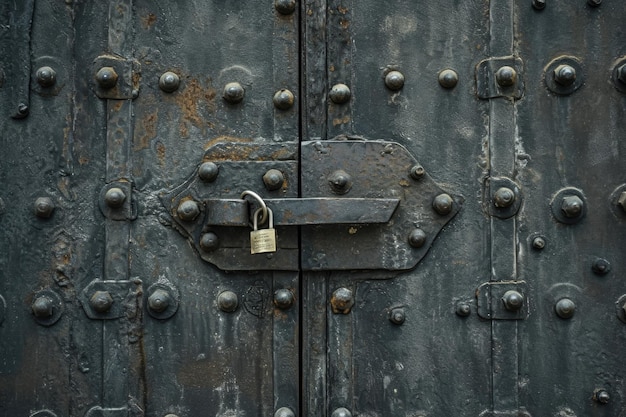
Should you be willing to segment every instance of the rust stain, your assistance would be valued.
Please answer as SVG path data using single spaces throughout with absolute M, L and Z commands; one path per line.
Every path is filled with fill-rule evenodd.
M 340 22 L 340 26 L 344 29 L 348 29 L 350 25 L 350 21 L 347 19 L 341 19 Z
M 142 25 L 144 29 L 148 29 L 152 27 L 156 21 L 157 19 L 156 15 L 152 13 L 150 13 L 145 16 L 141 17 Z
M 139 128 L 136 136 L 138 140 L 134 144 L 133 150 L 136 151 L 149 148 L 150 141 L 157 136 L 157 132 L 158 110 L 156 110 L 152 113 L 148 113 L 141 121 Z
M 78 160 L 78 161 L 81 166 L 86 165 L 90 161 L 89 157 L 85 156 L 80 156 Z
M 308 9 L 307 11 L 307 15 L 310 16 L 314 15 L 313 14 L 313 10 L 312 9 Z
M 121 110 L 123 103 L 124 105 L 124 100 L 109 100 L 113 102 L 113 105 L 112 110 L 117 112 Z
M 344 116 L 343 118 L 339 118 L 333 119 L 333 126 L 335 126 L 347 123 L 351 120 L 350 116 Z
M 348 8 L 342 6 L 338 6 L 337 9 L 340 13 L 344 15 L 348 13 Z
M 408 182 L 406 179 L 403 179 L 399 181 L 399 185 L 403 187 L 407 187 L 410 186 L 409 180 Z
M 334 65 L 331 64 L 329 68 L 329 69 L 330 72 L 334 72 L 335 70 L 335 69 Z
M 245 138 L 235 137 L 223 135 L 210 140 L 205 144 L 204 149 L 205 151 L 209 149 L 215 145 L 219 143 L 226 142 L 249 143 L 254 141 L 250 138 Z
M 200 129 L 204 135 L 207 127 L 213 127 L 212 123 L 208 121 L 208 117 L 203 117 L 202 112 L 204 109 L 209 114 L 214 112 L 216 108 L 215 98 L 216 96 L 216 90 L 212 88 L 210 79 L 207 80 L 208 87 L 203 87 L 198 79 L 192 79 L 186 83 L 186 87 L 178 94 L 174 95 L 175 101 L 180 107 L 182 114 L 179 129 L 182 137 L 188 137 L 190 126 L 194 126 Z
M 161 166 L 165 166 L 166 150 L 164 144 L 160 142 L 158 142 L 156 148 L 157 153 L 157 157 Z

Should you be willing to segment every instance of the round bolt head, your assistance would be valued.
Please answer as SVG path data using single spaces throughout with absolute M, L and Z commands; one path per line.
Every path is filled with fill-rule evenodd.
M 94 311 L 98 313 L 105 313 L 109 311 L 112 306 L 114 301 L 109 292 L 107 291 L 95 291 L 90 300 L 90 304 Z
M 198 175 L 200 179 L 204 182 L 211 182 L 215 181 L 218 175 L 219 171 L 219 166 L 212 162 L 204 162 L 199 166 L 198 171 Z
M 546 0 L 533 0 L 533 2 L 532 4 L 535 9 L 540 10 L 544 9 L 546 6 Z
M 510 311 L 516 311 L 520 310 L 523 306 L 524 300 L 522 294 L 514 290 L 510 290 L 506 292 L 503 297 L 502 300 L 506 309 Z
M 166 291 L 162 289 L 157 289 L 148 297 L 148 306 L 151 310 L 155 312 L 160 313 L 164 312 L 169 307 L 171 300 L 170 294 Z
M 35 317 L 40 318 L 47 318 L 53 316 L 53 306 L 54 302 L 49 298 L 45 296 L 41 296 L 36 298 L 33 303 L 31 307 L 33 313 Z
M 179 87 L 180 83 L 180 79 L 178 75 L 173 72 L 169 71 L 162 74 L 159 80 L 159 88 L 163 91 L 169 93 L 176 91 Z
M 410 171 L 410 175 L 413 179 L 417 180 L 422 179 L 425 173 L 425 169 L 420 164 L 413 166 Z
M 592 267 L 593 272 L 599 275 L 604 275 L 611 271 L 611 265 L 609 261 L 605 259 L 599 258 L 595 260 L 594 261 Z
M 546 245 L 545 239 L 542 237 L 535 237 L 533 240 L 532 244 L 533 248 L 537 250 L 541 250 L 545 248 L 545 243 Z
M 23 103 L 19 103 L 17 109 L 17 113 L 12 117 L 20 119 L 27 117 L 29 113 L 29 108 L 27 104 Z
M 237 295 L 233 292 L 228 290 L 221 292 L 218 296 L 218 306 L 222 311 L 227 312 L 233 312 L 237 310 L 238 306 L 238 299 Z
M 626 64 L 622 64 L 624 65 L 619 66 L 617 70 L 617 79 L 621 82 L 626 84 Z
M 275 0 L 275 8 L 280 14 L 287 15 L 291 14 L 295 11 L 296 5 L 296 1 L 294 0 Z
M 328 178 L 328 182 L 330 187 L 334 193 L 339 194 L 345 194 L 351 189 L 352 185 L 352 179 L 349 174 L 342 170 L 337 170 L 331 174 Z
M 126 196 L 122 189 L 117 187 L 113 187 L 108 190 L 105 194 L 105 201 L 108 206 L 112 208 L 118 208 L 122 207 L 126 199 Z
M 240 83 L 236 82 L 232 82 L 225 85 L 223 92 L 223 97 L 228 103 L 235 104 L 240 102 L 243 100 L 245 92 L 243 88 Z
M 579 196 L 573 195 L 563 197 L 561 206 L 561 210 L 564 216 L 568 218 L 576 218 L 582 215 L 583 211 L 583 202 Z
M 575 304 L 571 299 L 567 298 L 563 298 L 558 301 L 555 306 L 555 311 L 557 315 L 561 318 L 566 319 L 573 317 L 576 308 Z
M 570 65 L 563 64 L 556 67 L 554 71 L 554 78 L 557 83 L 563 86 L 570 86 L 575 82 L 576 78 L 576 70 Z
M 340 408 L 335 409 L 331 415 L 331 417 L 352 417 L 352 415 L 350 411 L 345 408 L 342 407 Z
M 285 180 L 282 172 L 276 169 L 270 169 L 264 174 L 262 178 L 264 183 L 267 190 L 272 191 L 280 189 L 283 185 Z
M 390 313 L 389 320 L 393 323 L 397 325 L 401 325 L 405 322 L 406 318 L 404 309 L 400 308 L 393 308 Z
M 274 294 L 274 304 L 279 308 L 284 310 L 289 308 L 293 305 L 294 301 L 294 296 L 292 292 L 288 289 L 278 289 Z
M 118 79 L 118 75 L 113 67 L 103 67 L 97 71 L 95 78 L 98 84 L 102 89 L 109 89 L 113 88 L 116 84 Z
M 38 84 L 42 87 L 49 87 L 53 86 L 56 82 L 56 71 L 48 66 L 43 66 L 38 69 L 36 73 L 36 77 Z
M 219 248 L 219 238 L 216 234 L 212 232 L 204 233 L 201 238 L 199 243 L 202 250 L 206 252 L 210 252 L 214 251 Z
M 35 200 L 34 209 L 35 215 L 40 218 L 47 218 L 51 217 L 54 211 L 55 206 L 52 200 L 48 197 L 40 197 Z
M 515 199 L 515 195 L 514 191 L 507 187 L 502 187 L 495 191 L 494 198 L 494 205 L 499 208 L 505 208 L 510 207 L 514 203 Z
M 333 86 L 329 94 L 330 98 L 334 104 L 343 104 L 349 101 L 351 97 L 351 93 L 350 89 L 347 85 L 339 83 Z
M 185 200 L 179 204 L 177 210 L 177 214 L 180 219 L 184 221 L 192 221 L 196 219 L 200 213 L 200 209 L 197 202 L 193 200 Z
M 461 317 L 466 317 L 470 315 L 471 313 L 471 307 L 468 303 L 464 302 L 462 302 L 456 305 L 456 314 Z
M 290 109 L 293 105 L 295 100 L 293 94 L 290 90 L 286 89 L 281 89 L 274 94 L 273 99 L 274 106 L 278 109 L 282 110 L 286 110 Z
M 459 78 L 457 72 L 451 69 L 443 69 L 438 75 L 438 80 L 440 85 L 444 88 L 450 89 L 455 87 L 458 83 Z
M 408 241 L 409 241 L 410 246 L 414 247 L 415 248 L 419 248 L 423 247 L 427 240 L 427 238 L 426 234 L 423 230 L 419 228 L 415 228 L 409 235 Z
M 403 88 L 405 80 L 404 76 L 401 72 L 393 70 L 389 72 L 385 77 L 385 84 L 388 89 L 395 91 L 397 91 Z
M 344 287 L 342 287 L 335 290 L 332 295 L 331 300 L 331 307 L 333 312 L 337 314 L 337 313 L 348 314 L 353 306 L 354 302 L 353 294 L 351 290 Z
M 445 193 L 444 193 L 435 197 L 433 201 L 433 207 L 436 212 L 441 215 L 446 215 L 452 212 L 453 204 L 453 200 L 451 196 Z
M 496 71 L 495 77 L 498 84 L 503 87 L 507 87 L 512 86 L 516 83 L 517 79 L 517 73 L 513 67 L 507 66 L 503 66 Z
M 594 399 L 598 402 L 602 404 L 606 404 L 610 402 L 610 397 L 609 393 L 605 390 L 604 389 L 595 390 Z

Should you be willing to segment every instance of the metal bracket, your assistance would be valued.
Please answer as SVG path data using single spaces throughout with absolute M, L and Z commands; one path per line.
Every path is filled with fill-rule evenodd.
M 97 96 L 103 99 L 116 99 L 120 100 L 129 99 L 134 99 L 138 96 L 139 88 L 139 83 L 140 65 L 138 61 L 121 57 L 114 55 L 103 55 L 98 57 L 94 60 L 92 73 L 94 74 L 93 85 L 94 90 Z M 104 68 L 112 68 L 117 77 L 113 85 L 109 88 L 107 88 L 97 81 L 97 73 Z
M 520 99 L 523 95 L 524 90 L 523 73 L 523 63 L 521 59 L 511 56 L 505 57 L 496 57 L 483 60 L 476 66 L 476 82 L 477 94 L 480 99 L 488 99 L 502 97 L 506 97 L 516 99 Z M 508 70 L 507 74 L 498 72 L 503 69 Z
M 136 307 L 136 298 L 141 292 L 141 281 L 138 279 L 130 281 L 96 280 L 91 282 L 79 295 L 79 300 L 88 318 L 93 319 L 101 319 L 105 320 L 122 318 L 125 315 L 128 309 Z
M 478 314 L 481 318 L 493 320 L 521 320 L 527 318 L 529 313 L 527 295 L 527 285 L 525 281 L 510 281 L 508 282 L 488 282 L 479 286 L 476 292 L 477 302 L 477 310 Z

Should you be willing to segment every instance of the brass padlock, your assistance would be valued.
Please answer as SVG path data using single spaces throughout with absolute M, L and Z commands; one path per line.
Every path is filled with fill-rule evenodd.
M 268 221 L 268 229 L 258 229 L 258 218 L 263 209 L 259 208 L 255 212 L 253 216 L 253 231 L 250 232 L 251 254 L 276 252 L 276 232 L 273 225 L 273 212 L 267 207 Z

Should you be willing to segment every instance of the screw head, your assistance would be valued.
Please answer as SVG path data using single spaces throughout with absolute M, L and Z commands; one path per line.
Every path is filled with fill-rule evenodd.
M 352 415 L 350 411 L 343 407 L 335 409 L 331 415 L 331 417 L 352 417 Z
M 563 64 L 556 67 L 554 71 L 554 78 L 557 83 L 561 85 L 566 87 L 571 85 L 575 82 L 576 78 L 576 69 L 569 65 Z
M 425 173 L 425 169 L 420 164 L 413 166 L 410 170 L 410 175 L 413 179 L 417 180 L 421 179 L 424 175 Z
M 179 88 L 180 84 L 180 80 L 179 76 L 175 73 L 170 71 L 167 71 L 160 76 L 159 81 L 159 87 L 163 92 L 171 93 L 175 91 Z
M 497 70 L 495 75 L 497 83 L 501 86 L 506 87 L 512 86 L 516 83 L 517 79 L 517 73 L 515 69 L 510 66 L 503 66 Z
M 274 417 L 295 417 L 295 415 L 293 411 L 290 408 L 286 407 L 282 407 L 275 412 Z
M 459 78 L 457 72 L 451 69 L 444 69 L 439 73 L 438 77 L 438 81 L 440 85 L 444 88 L 450 89 L 455 87 L 458 83 Z
M 223 92 L 223 97 L 228 103 L 235 104 L 240 102 L 243 100 L 245 92 L 243 88 L 240 83 L 236 82 L 230 82 L 225 85 Z
M 538 10 L 541 10 L 545 8 L 546 6 L 546 0 L 533 0 L 533 7 Z
M 98 84 L 100 88 L 105 89 L 109 89 L 113 88 L 116 84 L 118 79 L 118 75 L 113 67 L 103 67 L 98 70 L 95 77 Z
M 157 313 L 161 313 L 165 311 L 169 307 L 171 300 L 170 294 L 166 291 L 159 288 L 154 291 L 148 298 L 148 307 L 153 311 Z
M 619 197 L 617 202 L 618 204 L 622 209 L 622 210 L 626 212 L 626 191 L 622 191 Z
M 446 215 L 452 212 L 453 204 L 453 198 L 448 194 L 444 193 L 436 196 L 433 201 L 433 207 L 436 212 L 441 215 Z
M 607 404 L 610 400 L 610 396 L 608 392 L 604 389 L 595 390 L 594 399 L 598 402 L 602 404 Z
M 285 180 L 282 172 L 276 169 L 269 169 L 263 176 L 263 181 L 267 190 L 272 191 L 280 189 L 283 185 Z
M 40 218 L 47 218 L 51 217 L 54 211 L 55 206 L 51 198 L 47 197 L 40 197 L 35 200 L 34 207 L 35 215 Z
M 582 215 L 583 211 L 583 207 L 584 203 L 578 196 L 574 195 L 570 195 L 563 198 L 561 206 L 561 210 L 564 216 L 568 218 L 576 218 Z
M 334 85 L 331 89 L 329 94 L 330 98 L 334 103 L 338 104 L 342 104 L 346 103 L 350 100 L 351 96 L 351 92 L 349 87 L 344 84 L 340 83 Z
M 545 243 L 546 245 L 545 239 L 542 237 L 535 237 L 533 240 L 532 244 L 533 248 L 537 250 L 541 250 L 545 248 Z
M 499 208 L 505 208 L 509 207 L 514 204 L 515 199 L 515 195 L 514 191 L 507 187 L 502 187 L 495 191 L 494 198 L 494 205 Z
M 284 310 L 289 308 L 293 305 L 294 301 L 294 296 L 291 290 L 287 289 L 278 289 L 274 294 L 274 304 L 279 308 Z
M 294 0 L 275 0 L 275 8 L 280 14 L 287 15 L 291 14 L 295 11 L 296 5 L 296 1 Z
M 563 298 L 558 301 L 555 306 L 555 311 L 557 315 L 561 318 L 566 319 L 573 317 L 576 307 L 575 303 L 571 299 L 567 298 Z
M 122 207 L 126 199 L 126 196 L 122 189 L 117 187 L 113 187 L 108 190 L 105 194 L 105 201 L 108 206 L 112 208 L 118 208 Z
M 506 309 L 510 311 L 516 311 L 520 310 L 523 306 L 524 300 L 522 294 L 515 290 L 506 291 L 502 299 L 503 302 Z
M 212 162 L 204 162 L 199 166 L 198 171 L 198 175 L 200 179 L 204 182 L 211 182 L 215 181 L 218 175 L 219 171 L 219 166 Z
M 293 94 L 290 90 L 286 89 L 281 89 L 274 94 L 273 99 L 274 106 L 278 109 L 282 110 L 286 110 L 290 109 L 293 105 L 295 100 Z
M 592 267 L 593 272 L 599 275 L 604 275 L 611 271 L 611 265 L 609 261 L 605 259 L 599 258 L 598 258 L 594 260 Z
M 351 189 L 352 185 L 352 179 L 349 174 L 342 170 L 337 170 L 332 173 L 328 178 L 328 182 L 330 187 L 334 193 L 339 194 L 345 194 Z
M 33 313 L 35 317 L 43 319 L 53 316 L 53 307 L 54 303 L 53 300 L 48 297 L 44 296 L 39 296 L 33 301 L 31 308 Z
M 402 89 L 404 85 L 405 80 L 404 76 L 401 72 L 393 70 L 386 74 L 385 79 L 385 84 L 388 89 L 395 91 Z
M 405 322 L 406 318 L 404 309 L 402 308 L 395 308 L 393 309 L 392 309 L 389 316 L 389 320 L 393 323 L 397 325 L 401 325 Z
M 193 200 L 185 200 L 179 204 L 177 210 L 177 214 L 180 219 L 184 221 L 192 221 L 197 218 L 200 212 L 200 209 L 197 202 Z
M 114 301 L 109 292 L 107 291 L 95 291 L 90 300 L 90 304 L 94 311 L 98 313 L 105 313 L 109 311 L 112 306 Z
M 471 313 L 471 307 L 468 303 L 464 302 L 462 302 L 457 304 L 456 309 L 456 314 L 461 317 L 466 317 L 470 315 Z
M 210 252 L 214 251 L 219 248 L 219 238 L 216 234 L 212 232 L 204 233 L 201 238 L 199 243 L 202 250 L 206 252 Z
M 48 66 L 44 66 L 39 68 L 36 72 L 36 77 L 38 84 L 42 87 L 49 87 L 53 86 L 56 82 L 56 71 L 52 68 Z
M 237 310 L 238 306 L 238 296 L 233 292 L 228 290 L 221 292 L 218 296 L 218 306 L 222 311 L 227 312 L 233 312 Z
M 425 232 L 420 228 L 415 228 L 409 235 L 409 236 L 408 240 L 410 245 L 415 248 L 419 248 L 423 247 L 427 240 L 427 236 Z
M 337 313 L 347 314 L 349 313 L 354 304 L 353 292 L 349 288 L 342 287 L 335 290 L 332 295 L 331 300 L 331 306 L 333 313 L 339 314 Z

